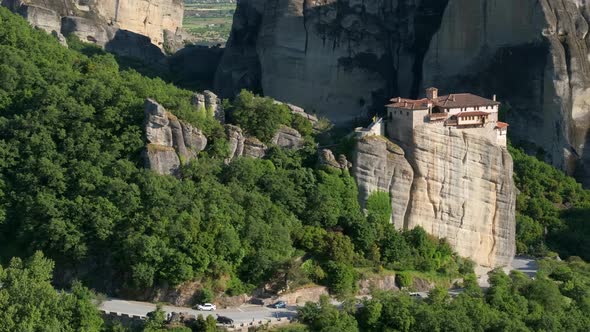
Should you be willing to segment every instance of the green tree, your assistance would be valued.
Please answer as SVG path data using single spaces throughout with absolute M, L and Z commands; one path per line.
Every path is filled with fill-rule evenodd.
M 257 96 L 246 90 L 242 90 L 234 100 L 229 110 L 233 120 L 249 134 L 254 136 L 266 143 L 270 142 L 272 138 L 281 125 L 289 125 L 291 121 L 291 115 L 287 105 L 275 103 L 272 99 Z
M 38 252 L 25 262 L 18 258 L 13 258 L 7 268 L 0 268 L 0 320 L 0 331 L 89 331 L 101 331 L 104 323 L 98 311 L 92 302 L 94 298 L 93 294 L 76 282 L 73 286 L 70 293 L 56 291 L 51 284 L 52 274 L 54 263 Z

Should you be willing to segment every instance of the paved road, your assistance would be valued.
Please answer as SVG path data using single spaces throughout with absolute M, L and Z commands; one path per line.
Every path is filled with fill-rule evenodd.
M 519 271 L 524 273 L 530 277 L 534 277 L 536 275 L 538 268 L 537 262 L 533 259 L 528 257 L 516 256 L 510 266 L 504 267 L 504 271 L 508 274 L 513 270 Z M 479 286 L 485 289 L 490 287 L 487 274 L 492 269 L 481 267 L 477 267 L 475 270 L 478 280 Z
M 201 314 L 205 317 L 211 313 L 215 318 L 216 314 L 232 318 L 237 323 L 245 323 L 275 318 L 291 318 L 295 316 L 297 307 L 293 306 L 283 309 L 274 309 L 257 305 L 244 305 L 237 308 L 222 309 L 212 312 L 207 312 L 199 311 L 184 307 L 167 306 L 163 306 L 163 310 L 168 313 L 177 312 L 188 313 L 196 316 Z M 109 312 L 145 317 L 150 312 L 155 310 L 156 305 L 144 302 L 128 301 L 116 299 L 108 299 L 101 304 L 100 309 Z M 518 270 L 532 277 L 536 274 L 538 267 L 537 263 L 532 259 L 524 257 L 516 257 L 510 266 L 503 269 L 508 273 L 512 270 Z M 487 274 L 491 269 L 478 267 L 476 271 L 479 283 L 482 288 L 489 288 L 489 284 Z M 428 293 L 420 294 L 421 297 L 426 297 Z M 455 292 L 460 292 L 460 290 L 455 290 Z
M 244 305 L 237 308 L 221 309 L 211 312 L 194 310 L 190 308 L 170 306 L 166 305 L 162 309 L 168 313 L 174 312 L 191 314 L 197 316 L 201 313 L 205 318 L 208 314 L 216 317 L 216 314 L 232 318 L 237 323 L 242 323 L 269 319 L 274 318 L 293 318 L 296 314 L 296 307 L 289 307 L 285 309 L 274 309 L 257 305 Z M 146 302 L 128 301 L 116 299 L 108 299 L 101 304 L 99 309 L 108 312 L 114 312 L 127 315 L 145 317 L 150 312 L 156 310 L 156 305 Z

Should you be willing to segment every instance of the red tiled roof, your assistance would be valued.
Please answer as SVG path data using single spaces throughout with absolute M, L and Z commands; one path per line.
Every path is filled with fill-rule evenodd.
M 442 108 L 457 108 L 468 107 L 489 106 L 493 106 L 500 105 L 499 102 L 488 99 L 475 95 L 468 93 L 460 93 L 456 94 L 452 94 L 444 96 L 440 96 L 433 101 L 435 106 Z
M 503 129 L 509 127 L 509 124 L 504 122 L 497 122 L 496 127 L 496 128 Z
M 445 109 L 454 108 L 480 107 L 501 105 L 499 102 L 468 93 L 458 93 L 444 96 L 440 96 L 432 100 L 425 98 L 417 100 L 403 98 L 399 97 L 390 99 L 391 104 L 385 106 L 389 107 L 400 108 L 409 110 L 424 109 L 428 108 L 429 103 L 436 107 Z M 435 88 L 431 88 L 427 90 L 432 90 Z
M 385 106 L 387 107 L 398 108 L 410 110 L 423 110 L 428 108 L 428 103 L 430 102 L 429 100 L 425 98 L 418 100 L 407 99 L 401 98 L 392 98 L 390 101 L 394 103 Z
M 490 113 L 478 111 L 474 112 L 462 112 L 455 115 L 458 117 L 475 116 L 485 116 L 490 114 Z

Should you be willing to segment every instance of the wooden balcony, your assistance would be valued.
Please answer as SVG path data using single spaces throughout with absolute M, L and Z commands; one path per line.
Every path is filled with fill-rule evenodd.
M 448 114 L 446 113 L 433 113 L 429 115 L 429 121 L 433 122 L 434 121 L 443 121 L 447 119 L 448 118 Z

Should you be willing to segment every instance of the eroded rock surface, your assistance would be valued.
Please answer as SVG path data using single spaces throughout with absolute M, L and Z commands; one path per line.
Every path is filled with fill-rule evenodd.
M 305 142 L 301 134 L 296 130 L 292 128 L 285 126 L 281 126 L 277 132 L 272 139 L 272 143 L 284 148 L 295 150 L 302 148 Z
M 237 126 L 227 124 L 225 127 L 230 152 L 229 156 L 226 160 L 226 163 L 243 156 L 247 157 L 260 158 L 266 156 L 267 146 L 254 137 L 248 137 L 244 136 L 242 129 Z
M 60 17 L 73 16 L 90 19 L 101 25 L 106 25 L 140 34 L 146 36 L 156 45 L 161 46 L 164 40 L 164 30 L 177 31 L 182 25 L 184 5 L 182 0 L 92 0 L 85 1 L 72 0 L 2 0 L 1 4 L 16 12 L 30 12 L 31 7 L 35 13 L 51 11 L 51 17 L 56 15 Z M 53 17 L 50 21 L 48 14 L 43 14 L 43 24 L 34 24 L 40 20 L 38 15 L 25 16 L 31 23 L 43 28 L 46 26 L 59 32 L 60 29 L 55 29 Z
M 168 36 L 168 40 L 182 38 L 181 28 L 184 9 L 182 0 L 91 0 L 87 1 L 69 0 L 2 0 L 1 4 L 25 17 L 32 25 L 43 29 L 57 37 L 64 44 L 64 35 L 75 34 L 81 41 L 94 43 L 104 48 L 108 51 L 124 56 L 137 58 L 151 64 L 165 66 L 165 55 L 162 50 L 164 41 L 164 31 L 179 31 L 179 36 Z
M 238 4 L 231 36 L 217 75 L 217 90 L 229 97 L 245 87 L 275 98 L 317 111 L 337 124 L 348 123 L 373 111 L 382 111 L 387 99 L 396 96 L 418 98 L 424 87 L 436 86 L 446 93 L 467 92 L 490 97 L 494 94 L 512 110 L 507 115 L 513 142 L 533 143 L 532 153 L 542 148 L 547 161 L 571 174 L 590 187 L 590 96 L 589 29 L 590 9 L 588 0 L 442 0 L 438 1 L 388 0 L 361 1 L 339 0 L 308 1 L 294 0 L 243 0 Z
M 324 166 L 328 166 L 344 170 L 344 169 L 348 169 L 352 167 L 352 165 L 347 159 L 345 155 L 339 155 L 339 159 L 336 159 L 332 151 L 328 149 L 322 149 L 318 151 L 318 160 L 319 164 Z
M 144 152 L 144 157 L 146 168 L 153 170 L 162 175 L 170 175 L 179 176 L 180 168 L 181 164 L 187 163 L 197 157 L 198 153 L 204 150 L 207 145 L 207 139 L 201 130 L 181 121 L 172 114 L 166 111 L 162 106 L 152 99 L 147 99 L 145 103 L 145 133 L 147 146 Z
M 378 190 L 390 193 L 392 200 L 393 221 L 396 227 L 408 229 L 418 226 L 423 227 L 428 233 L 447 240 L 460 255 L 471 258 L 478 264 L 486 266 L 501 266 L 509 264 L 515 254 L 515 204 L 517 191 L 513 181 L 512 160 L 507 150 L 492 144 L 487 138 L 454 130 L 422 126 L 416 129 L 413 142 L 404 150 L 380 136 L 369 136 L 359 141 L 355 153 L 353 172 L 358 184 L 361 201 L 365 201 L 371 193 Z
M 381 191 L 390 193 L 392 209 L 392 221 L 397 228 L 403 228 L 405 217 L 409 204 L 411 189 L 414 178 L 414 173 L 413 169 L 406 159 L 404 152 L 401 148 L 383 137 L 379 136 L 368 136 L 358 141 L 354 154 L 352 162 L 352 173 L 356 179 L 362 204 L 363 204 L 372 192 Z
M 208 90 L 206 90 L 202 93 L 197 93 L 193 94 L 192 102 L 199 110 L 204 111 L 211 112 L 218 121 L 223 124 L 225 123 L 225 111 L 224 111 L 221 99 L 215 94 Z

